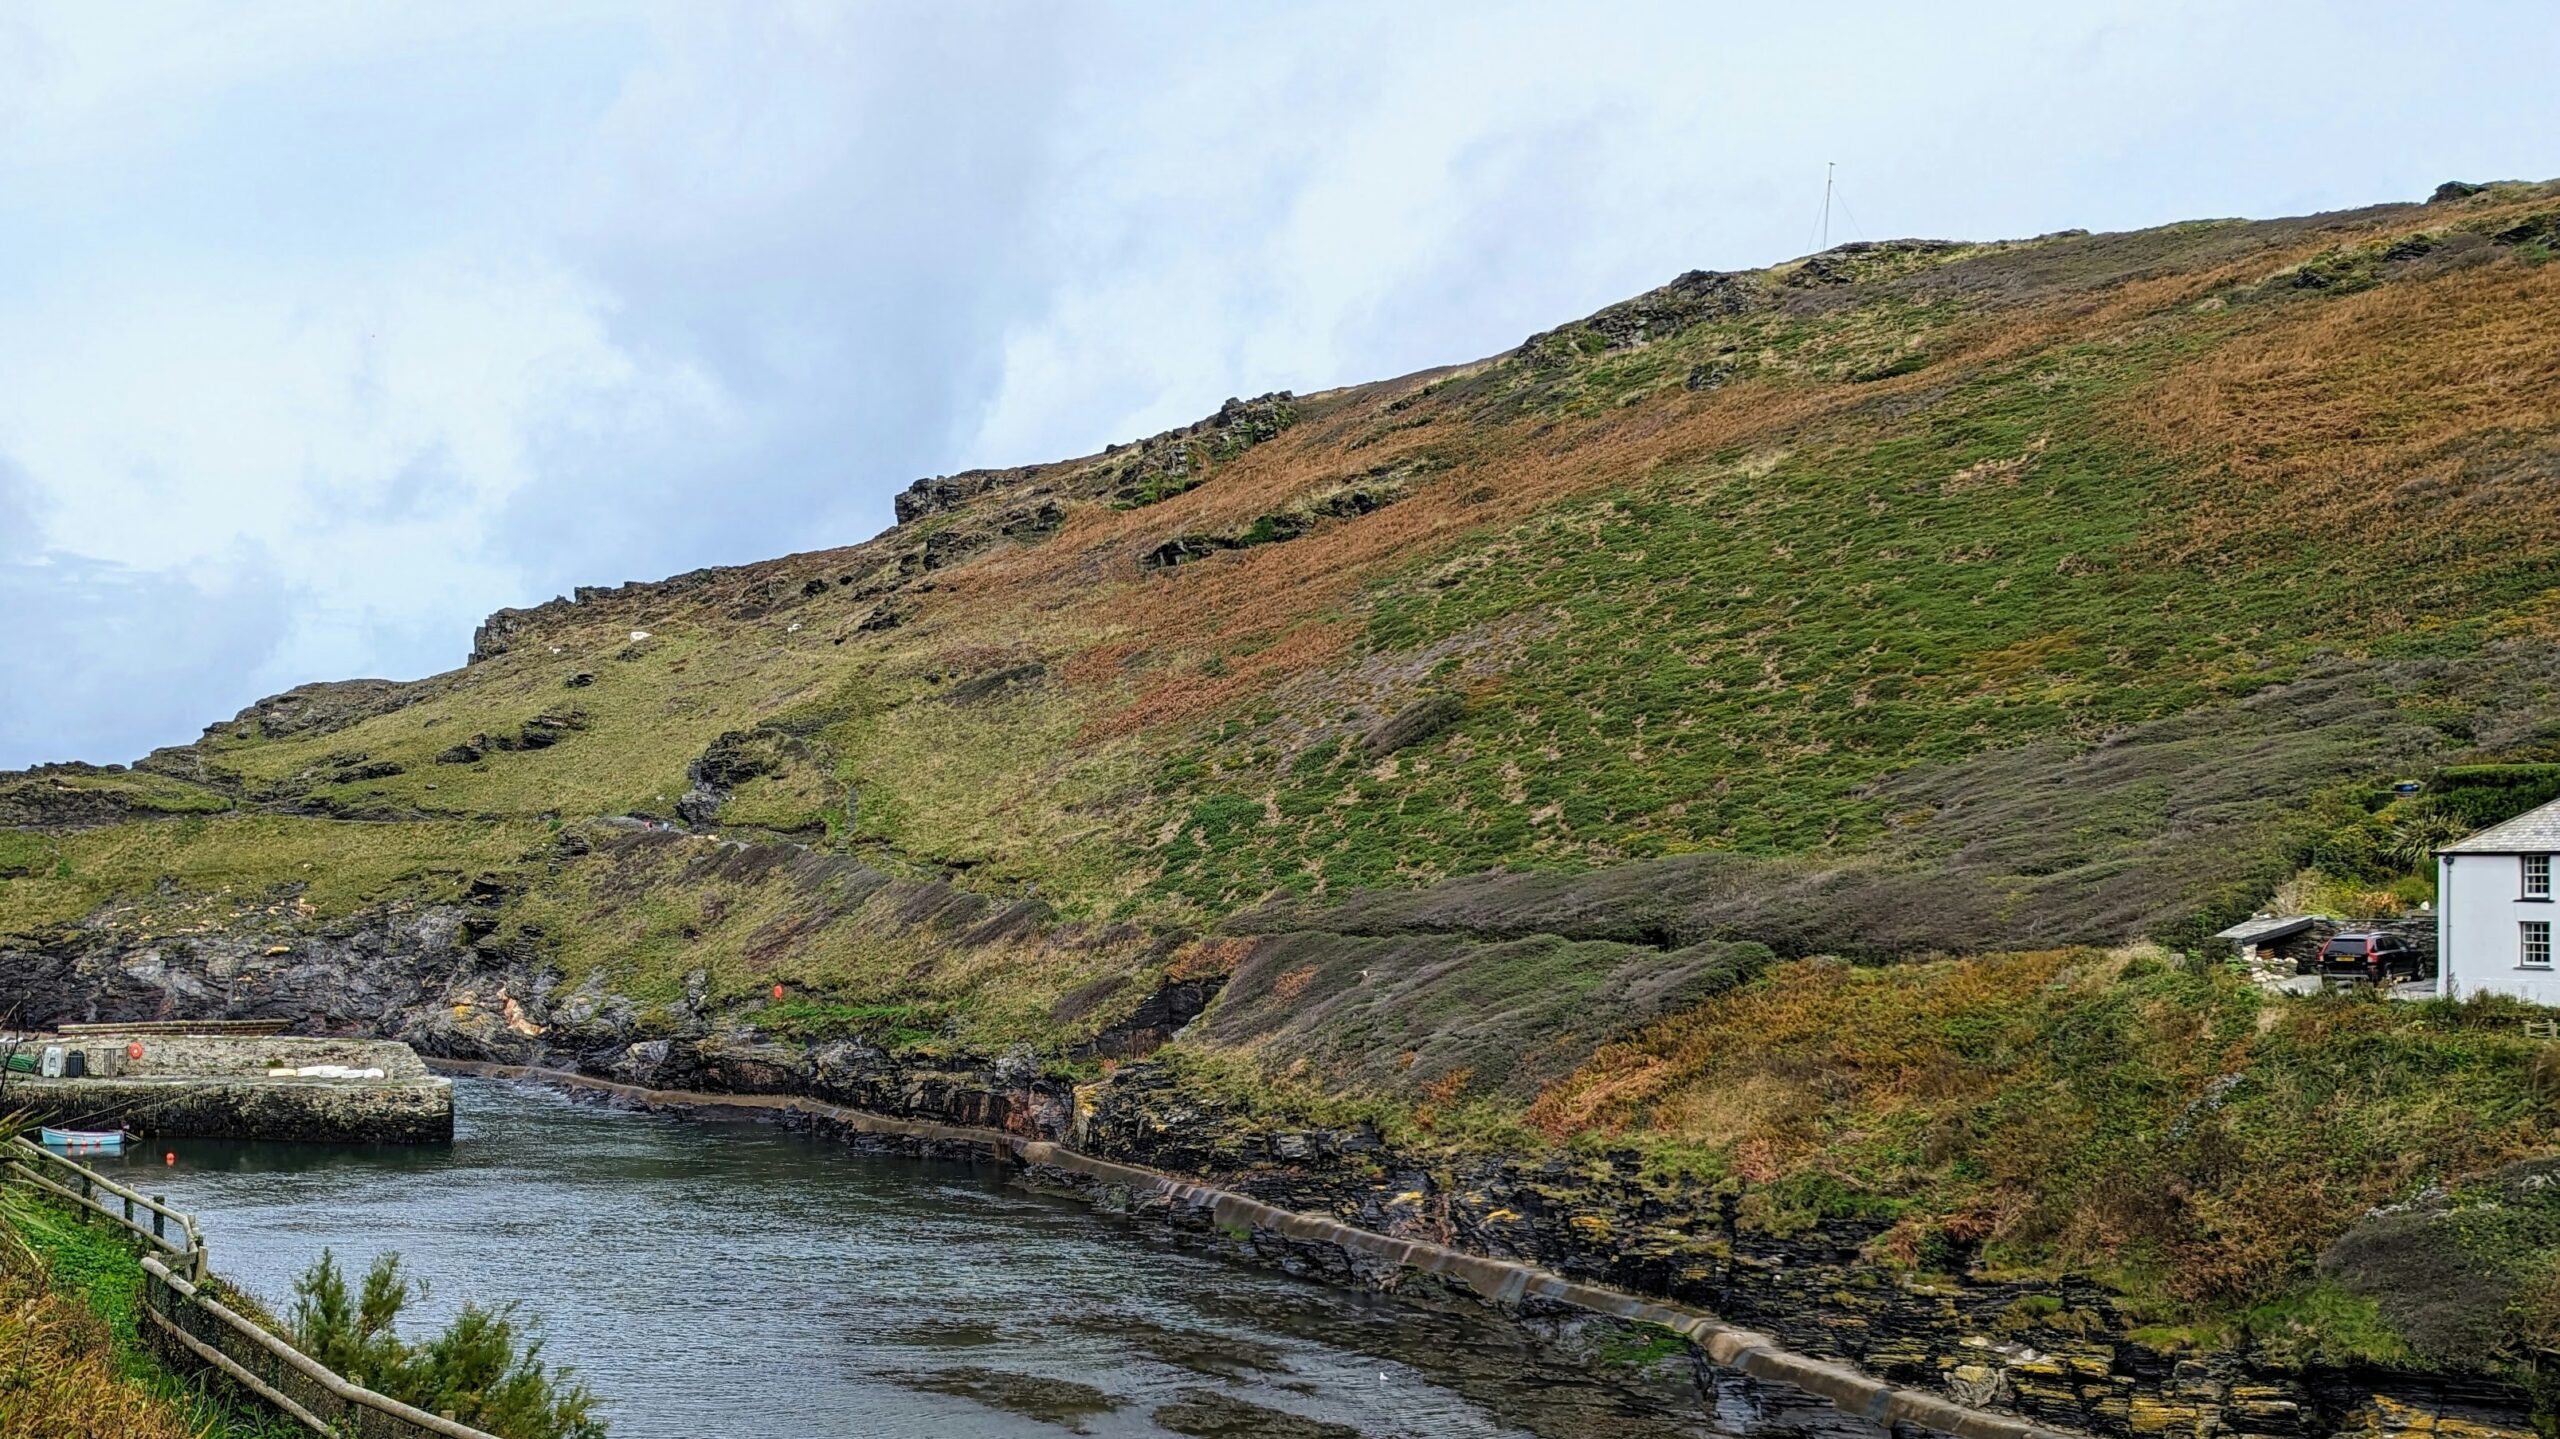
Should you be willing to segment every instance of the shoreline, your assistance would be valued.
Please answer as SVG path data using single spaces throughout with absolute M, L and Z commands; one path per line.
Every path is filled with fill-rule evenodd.
M 1187 1215 L 1294 1249 L 1333 1249 L 1339 1262 L 1319 1267 L 1327 1271 L 1387 1276 L 1408 1270 L 1455 1282 L 1480 1302 L 1500 1310 L 1535 1301 L 1675 1332 L 1716 1367 L 1828 1400 L 1841 1414 L 1886 1428 L 1904 1424 L 1965 1439 L 2085 1439 L 2078 1435 L 1885 1382 L 1847 1366 L 1797 1353 L 1766 1334 L 1732 1325 L 1705 1311 L 1566 1278 L 1549 1270 L 1417 1240 L 1395 1238 L 1165 1172 L 1091 1156 L 1064 1144 L 984 1128 L 902 1118 L 798 1095 L 655 1089 L 549 1067 L 427 1056 L 428 1066 L 437 1073 L 557 1084 L 606 1094 L 648 1109 L 681 1112 L 714 1111 L 811 1120 L 856 1135 L 933 1147 L 974 1148 L 1011 1163 L 1024 1175 L 1056 1176 L 1063 1186 L 1100 1199 L 1120 1190 L 1135 1213 L 1142 1193 L 1160 1204 L 1169 1223 Z

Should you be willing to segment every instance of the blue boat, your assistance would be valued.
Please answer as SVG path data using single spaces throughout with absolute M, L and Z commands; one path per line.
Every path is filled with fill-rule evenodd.
M 123 1131 L 86 1131 L 40 1127 L 39 1136 L 44 1146 L 74 1154 L 121 1154 L 125 1138 Z

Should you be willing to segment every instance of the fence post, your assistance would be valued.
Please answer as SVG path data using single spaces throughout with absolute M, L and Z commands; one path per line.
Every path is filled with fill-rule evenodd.
M 123 1199 L 123 1220 L 128 1227 L 133 1227 L 134 1203 L 131 1195 L 125 1195 Z
M 166 1195 L 154 1195 L 153 1230 L 155 1238 L 165 1239 L 165 1229 L 166 1217 L 164 1212 L 166 1201 Z

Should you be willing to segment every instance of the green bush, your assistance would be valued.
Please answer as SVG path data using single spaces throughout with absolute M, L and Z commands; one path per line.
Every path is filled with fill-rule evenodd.
M 331 1251 L 325 1250 L 320 1260 L 297 1281 L 291 1325 L 296 1342 L 315 1360 L 382 1393 L 510 1439 L 603 1439 L 607 1427 L 594 1413 L 591 1391 L 571 1380 L 569 1367 L 543 1365 L 538 1322 L 520 1318 L 513 1303 L 492 1308 L 466 1302 L 445 1331 L 421 1344 L 401 1339 L 395 1326 L 403 1308 L 426 1294 L 426 1284 L 403 1275 L 398 1254 L 387 1252 L 376 1259 L 352 1296 Z
M 2438 809 L 2469 827 L 2484 827 L 2507 820 L 2560 797 L 2560 764 L 2546 763 L 2457 765 L 2440 771 L 2431 798 Z

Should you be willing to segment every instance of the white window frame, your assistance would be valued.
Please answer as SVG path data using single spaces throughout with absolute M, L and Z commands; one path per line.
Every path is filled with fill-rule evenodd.
M 2552 856 L 2545 854 L 2525 854 L 2520 857 L 2522 877 L 2521 896 L 2526 899 L 2547 900 L 2552 899 Z
M 2552 966 L 2551 953 L 2551 922 L 2542 920 L 2519 921 L 2519 955 L 2517 968 L 2548 971 Z

